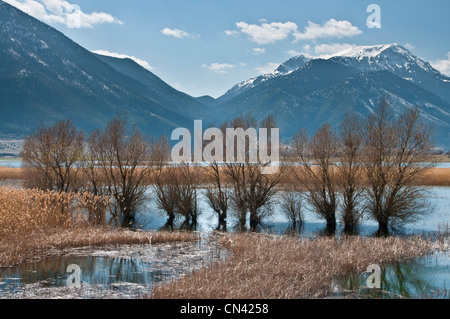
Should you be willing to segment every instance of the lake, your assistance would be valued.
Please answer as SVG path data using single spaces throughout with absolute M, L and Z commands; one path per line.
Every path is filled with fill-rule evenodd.
M 201 212 L 196 230 L 202 235 L 202 241 L 197 244 L 170 244 L 149 246 L 111 247 L 103 249 L 95 249 L 89 248 L 65 251 L 61 256 L 44 259 L 35 263 L 25 263 L 13 268 L 0 269 L 0 298 L 136 298 L 150 291 L 153 285 L 161 282 L 178 278 L 184 274 L 205 265 L 210 261 L 216 259 L 222 260 L 226 255 L 214 239 L 216 235 L 214 231 L 218 225 L 218 220 L 201 194 L 200 199 Z M 428 256 L 405 263 L 400 263 L 386 267 L 383 271 L 383 292 L 368 291 L 364 289 L 364 277 L 358 274 L 339 283 L 342 290 L 357 291 L 360 296 L 388 298 L 405 297 L 436 297 L 435 291 L 444 291 L 449 285 L 449 269 L 450 257 L 448 253 L 438 254 Z M 434 233 L 439 230 L 447 230 L 450 223 L 450 187 L 428 187 L 430 203 L 430 214 L 415 223 L 405 225 L 396 231 L 398 235 Z M 164 227 L 167 219 L 166 215 L 157 208 L 155 201 L 151 201 L 137 214 L 136 226 L 144 230 L 158 230 Z M 258 231 L 276 234 L 292 234 L 292 230 L 287 219 L 283 215 L 277 205 L 272 205 L 273 215 L 264 222 Z M 308 238 L 322 234 L 326 224 L 311 211 L 306 209 L 304 213 L 304 226 L 294 231 L 294 235 Z M 82 270 L 82 288 L 77 290 L 67 288 L 67 265 L 78 264 Z M 363 220 L 358 232 L 364 236 L 373 236 L 377 230 L 377 224 L 370 220 Z M 236 219 L 230 216 L 227 223 L 228 232 L 237 232 Z M 339 225 L 337 235 L 342 232 L 343 225 Z M 180 226 L 183 220 L 179 219 L 175 224 Z M 147 194 L 152 198 L 152 190 Z M 425 285 L 426 289 L 418 289 Z

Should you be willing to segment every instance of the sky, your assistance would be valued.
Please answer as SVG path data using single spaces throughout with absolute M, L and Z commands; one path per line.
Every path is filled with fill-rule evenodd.
M 312 1 L 292 0 L 91 0 L 4 0 L 55 28 L 88 50 L 119 57 L 131 57 L 172 86 L 195 97 L 209 95 L 217 98 L 237 83 L 273 71 L 280 64 L 298 54 L 317 56 L 334 53 L 355 45 L 369 45 L 395 43 L 403 45 L 414 54 L 429 62 L 442 73 L 450 75 L 450 1 L 446 0 L 399 0 L 393 1 L 369 0 L 316 0 Z

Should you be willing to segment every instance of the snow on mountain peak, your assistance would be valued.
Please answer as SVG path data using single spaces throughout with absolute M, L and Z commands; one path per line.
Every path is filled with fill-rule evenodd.
M 354 46 L 347 49 L 334 54 L 327 55 L 321 57 L 325 59 L 329 59 L 335 57 L 355 58 L 359 60 L 366 58 L 374 58 L 380 56 L 384 52 L 389 49 L 397 53 L 406 55 L 411 53 L 398 44 L 395 43 L 393 44 L 374 45 L 368 46 Z

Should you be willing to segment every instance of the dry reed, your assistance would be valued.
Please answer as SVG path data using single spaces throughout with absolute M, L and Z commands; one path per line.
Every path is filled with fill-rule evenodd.
M 98 226 L 98 221 L 103 218 L 90 218 L 92 213 L 103 214 L 107 202 L 105 198 L 97 197 L 87 193 L 80 194 L 72 193 L 58 193 L 35 190 L 29 190 L 0 187 L 0 266 L 8 266 L 28 260 L 43 256 L 56 249 L 89 246 L 97 246 L 121 244 L 143 244 L 180 241 L 190 241 L 198 239 L 198 235 L 186 233 L 149 233 L 110 228 L 105 226 Z M 95 225 L 91 223 L 95 219 Z
M 433 168 L 428 171 L 418 178 L 415 184 L 419 186 L 450 186 L 450 168 Z M 23 170 L 20 168 L 12 168 L 0 167 L 0 180 L 24 180 Z M 201 185 L 211 184 L 212 182 L 211 177 L 207 175 L 206 168 L 200 167 L 193 168 L 195 176 L 195 180 Z M 292 173 L 288 173 L 290 174 L 285 174 L 285 177 L 282 181 L 282 185 L 287 186 L 293 183 L 292 178 Z M 149 185 L 153 184 L 154 180 L 153 175 L 145 179 L 145 184 Z M 291 168 L 289 169 L 295 170 L 299 170 L 299 168 Z M 224 173 L 223 175 L 224 179 L 226 177 Z
M 149 298 L 180 299 L 280 299 L 315 298 L 327 296 L 332 292 L 332 283 L 343 276 L 356 272 L 364 272 L 370 264 L 384 264 L 420 256 L 434 247 L 430 241 L 418 237 L 412 238 L 363 238 L 357 237 L 337 239 L 333 238 L 317 238 L 312 240 L 293 238 L 243 234 L 225 236 L 221 243 L 232 251 L 232 257 L 226 261 L 213 264 L 208 268 L 204 268 L 189 275 L 178 281 L 156 286 Z

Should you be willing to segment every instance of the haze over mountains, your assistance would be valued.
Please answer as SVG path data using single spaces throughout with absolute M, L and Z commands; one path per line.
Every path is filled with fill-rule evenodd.
M 69 118 L 79 127 L 87 131 L 104 126 L 106 121 L 117 114 L 126 115 L 130 121 L 144 131 L 155 135 L 168 134 L 176 127 L 192 127 L 194 119 L 203 119 L 209 123 L 219 124 L 237 115 L 250 112 L 259 120 L 272 113 L 276 118 L 283 138 L 289 138 L 301 127 L 313 131 L 325 122 L 336 126 L 348 110 L 367 116 L 385 95 L 392 101 L 396 113 L 404 109 L 418 106 L 425 121 L 434 127 L 438 144 L 450 148 L 450 78 L 443 75 L 426 62 L 415 56 L 398 44 L 354 47 L 337 54 L 314 59 L 303 56 L 297 56 L 280 65 L 274 72 L 239 83 L 218 99 L 207 96 L 194 98 L 171 87 L 151 72 L 129 59 L 120 59 L 98 55 L 86 50 L 56 30 L 5 3 L 0 1 L 0 119 L 0 137 L 23 137 L 41 124 L 49 124 L 57 120 Z

